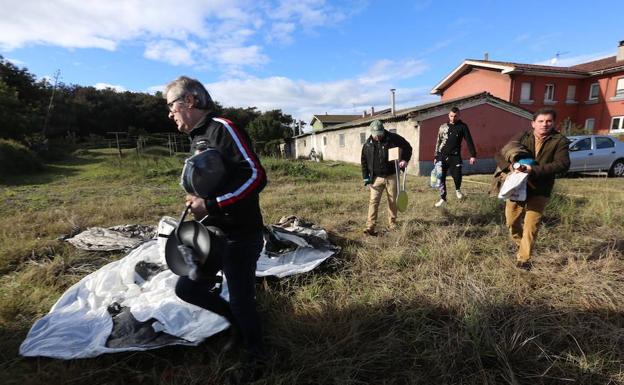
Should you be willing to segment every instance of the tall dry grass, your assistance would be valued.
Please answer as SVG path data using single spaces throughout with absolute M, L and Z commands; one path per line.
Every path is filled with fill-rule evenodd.
M 363 236 L 368 195 L 355 165 L 297 162 L 264 159 L 270 181 L 260 201 L 267 224 L 287 215 L 297 215 L 325 227 L 343 252 L 310 274 L 260 282 L 258 295 L 271 359 L 262 384 L 624 384 L 622 361 L 624 354 L 623 276 L 624 268 L 624 180 L 593 178 L 562 179 L 557 181 L 557 193 L 549 204 L 538 240 L 534 271 L 527 272 L 515 268 L 513 252 L 503 225 L 503 203 L 486 195 L 488 176 L 468 176 L 462 188 L 469 196 L 462 202 L 450 200 L 446 210 L 433 209 L 436 195 L 421 177 L 408 177 L 410 203 L 407 212 L 400 215 L 400 227 L 376 237 Z M 126 223 L 155 224 L 161 215 L 175 215 L 180 212 L 182 195 L 176 182 L 180 159 L 125 159 L 121 164 L 108 154 L 86 153 L 78 161 L 54 166 L 40 180 L 16 181 L 2 188 L 2 217 L 0 221 L 0 347 L 1 383 L 144 384 L 223 384 L 240 357 L 240 353 L 221 354 L 222 336 L 213 337 L 197 348 L 173 347 L 138 353 L 108 355 L 92 359 L 68 361 L 18 358 L 17 349 L 33 321 L 45 313 L 63 291 L 90 271 L 122 255 L 81 253 L 55 240 L 56 236 L 92 226 Z M 383 228 L 386 213 L 384 203 L 379 217 Z

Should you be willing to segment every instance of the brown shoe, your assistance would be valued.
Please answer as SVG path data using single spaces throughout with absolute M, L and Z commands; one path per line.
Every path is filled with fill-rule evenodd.
M 532 269 L 532 263 L 529 261 L 524 262 L 520 261 L 517 261 L 516 266 L 517 268 L 529 271 Z
M 366 229 L 362 232 L 365 234 L 371 236 L 377 236 L 378 234 L 378 232 L 373 229 Z

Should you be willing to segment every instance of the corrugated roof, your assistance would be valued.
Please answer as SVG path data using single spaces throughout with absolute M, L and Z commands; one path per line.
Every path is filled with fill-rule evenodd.
M 449 86 L 453 82 L 464 74 L 466 70 L 472 67 L 483 67 L 498 70 L 505 74 L 522 72 L 545 73 L 561 76 L 579 77 L 580 78 L 593 76 L 605 71 L 611 71 L 624 70 L 624 61 L 616 61 L 616 56 L 613 56 L 601 59 L 568 67 L 530 64 L 488 60 L 467 59 L 463 62 L 433 88 L 430 92 L 433 94 L 438 94 Z
M 570 67 L 554 66 L 541 65 L 521 63 L 496 61 L 488 60 L 467 59 L 467 61 L 481 63 L 485 65 L 491 64 L 495 64 L 512 67 L 516 70 L 538 71 L 551 72 L 560 72 L 578 74 L 585 74 L 587 71 Z
M 313 120 L 315 118 L 324 124 L 333 123 L 341 123 L 356 119 L 361 115 L 334 115 L 320 114 L 318 115 L 313 115 Z
M 351 127 L 367 125 L 374 120 L 382 120 L 380 121 L 392 120 L 427 112 L 429 110 L 443 108 L 447 109 L 453 106 L 475 100 L 483 99 L 490 102 L 502 106 L 519 114 L 529 117 L 533 114 L 525 109 L 508 102 L 502 99 L 496 97 L 487 92 L 482 92 L 474 94 L 436 102 L 425 104 L 396 111 L 394 116 L 390 112 L 383 114 L 363 117 L 359 117 L 354 120 L 340 124 L 335 125 L 319 131 L 306 133 L 298 136 L 300 137 L 343 129 Z
M 616 61 L 616 56 L 609 57 L 569 67 L 571 69 L 582 71 L 585 71 L 590 73 L 612 69 L 619 67 L 624 67 L 624 61 Z

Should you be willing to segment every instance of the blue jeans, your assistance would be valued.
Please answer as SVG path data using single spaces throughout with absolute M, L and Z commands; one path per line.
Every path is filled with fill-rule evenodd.
M 263 247 L 263 241 L 262 230 L 246 234 L 228 234 L 226 238 L 228 246 L 222 258 L 223 271 L 227 280 L 230 299 L 229 304 L 224 300 L 213 289 L 213 281 L 191 280 L 187 277 L 180 277 L 175 288 L 176 294 L 180 299 L 216 313 L 226 318 L 242 335 L 246 349 L 253 356 L 262 355 L 264 351 L 263 347 L 261 321 L 256 308 L 255 287 L 255 273 L 257 260 Z

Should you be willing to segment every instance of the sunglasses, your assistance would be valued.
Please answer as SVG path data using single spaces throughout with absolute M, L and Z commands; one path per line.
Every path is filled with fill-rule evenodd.
M 184 96 L 180 96 L 172 101 L 167 103 L 168 110 L 171 112 L 173 108 L 174 103 L 184 98 L 182 97 Z

